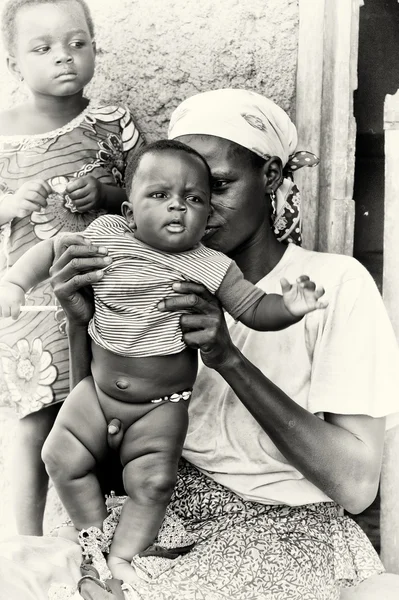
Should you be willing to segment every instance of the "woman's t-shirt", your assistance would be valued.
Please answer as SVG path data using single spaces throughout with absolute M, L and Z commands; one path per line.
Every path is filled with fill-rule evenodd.
M 306 274 L 319 285 L 325 286 L 328 308 L 311 313 L 295 325 L 279 332 L 259 332 L 251 330 L 227 316 L 228 325 L 233 342 L 248 359 L 299 405 L 322 418 L 324 412 L 340 414 L 361 414 L 379 417 L 388 415 L 387 427 L 399 423 L 399 352 L 395 337 L 379 292 L 369 273 L 353 257 L 313 252 L 290 244 L 282 259 L 273 270 L 256 285 L 268 293 L 279 293 L 281 276 L 293 282 L 300 274 Z M 246 499 L 269 504 L 279 503 L 297 505 L 330 500 L 327 496 L 292 467 L 218 373 L 201 365 L 189 410 L 190 420 L 183 456 L 214 479 Z

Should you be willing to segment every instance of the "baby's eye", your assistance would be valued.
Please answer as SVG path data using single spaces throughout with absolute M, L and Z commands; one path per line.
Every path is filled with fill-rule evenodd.
M 33 51 L 40 54 L 42 54 L 48 51 L 49 50 L 49 46 L 43 46 L 38 48 L 37 48 Z
M 75 41 L 71 43 L 71 46 L 75 48 L 80 48 L 85 46 L 85 42 L 83 41 Z
M 186 197 L 186 200 L 195 203 L 202 203 L 202 199 L 200 197 L 192 195 Z
M 162 192 L 155 192 L 151 194 L 151 197 L 158 199 L 163 199 L 167 197 L 166 193 Z

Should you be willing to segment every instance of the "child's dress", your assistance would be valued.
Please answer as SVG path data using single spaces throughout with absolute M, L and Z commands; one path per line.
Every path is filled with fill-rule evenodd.
M 61 128 L 45 134 L 22 136 L 0 136 L 0 202 L 3 195 L 14 193 L 23 183 L 36 179 L 45 179 L 54 191 L 47 199 L 48 207 L 23 218 L 16 218 L 0 228 L 0 279 L 23 253 L 40 241 L 54 236 L 60 232 L 81 232 L 103 211 L 77 212 L 65 191 L 66 184 L 73 179 L 91 174 L 105 184 L 122 186 L 127 153 L 141 144 L 141 138 L 127 109 L 115 106 L 100 106 L 89 103 L 86 109 L 72 121 Z M 22 312 L 18 320 L 0 319 L 0 406 L 9 406 L 15 409 L 19 417 L 23 417 L 48 405 L 64 400 L 69 390 L 68 346 L 63 313 L 61 309 L 51 312 Z M 48 281 L 31 290 L 27 298 L 26 305 L 56 305 L 56 298 Z M 3 202 L 13 201 L 11 196 Z

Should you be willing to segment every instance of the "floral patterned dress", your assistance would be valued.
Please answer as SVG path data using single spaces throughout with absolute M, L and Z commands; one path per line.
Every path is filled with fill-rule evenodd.
M 24 136 L 0 136 L 0 195 L 11 194 L 4 202 L 12 201 L 12 195 L 23 183 L 38 178 L 46 180 L 53 191 L 47 199 L 48 207 L 23 218 L 16 218 L 0 228 L 0 277 L 32 246 L 61 232 L 81 232 L 101 213 L 97 211 L 77 212 L 65 191 L 68 181 L 91 174 L 105 184 L 123 186 L 124 172 L 127 153 L 141 145 L 141 138 L 127 109 L 116 106 L 100 106 L 90 102 L 84 111 L 64 127 L 44 134 Z M 68 364 L 68 347 L 63 313 L 60 309 L 55 311 L 38 311 L 24 312 L 16 322 L 11 319 L 0 319 L 0 406 L 13 407 L 20 418 L 47 406 L 64 400 L 68 392 L 69 369 Z M 30 291 L 27 297 L 27 305 L 56 305 L 56 300 L 49 282 L 45 282 Z

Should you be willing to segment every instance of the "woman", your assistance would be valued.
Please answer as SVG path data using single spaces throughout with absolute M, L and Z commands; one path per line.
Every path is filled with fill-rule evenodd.
M 247 278 L 269 292 L 278 291 L 280 278 L 305 273 L 325 286 L 329 309 L 310 316 L 283 332 L 258 333 L 225 319 L 215 298 L 199 285 L 187 282 L 180 296 L 165 300 L 164 310 L 190 310 L 180 318 L 185 343 L 200 349 L 204 367 L 200 370 L 190 410 L 190 426 L 184 453 L 186 459 L 170 506 L 196 538 L 195 548 L 169 565 L 168 571 L 154 576 L 153 557 L 141 559 L 140 567 L 147 577 L 138 577 L 136 586 L 125 590 L 125 598 L 192 599 L 252 598 L 293 600 L 339 598 L 341 586 L 352 585 L 384 569 L 365 536 L 353 521 L 342 515 L 340 506 L 356 514 L 371 504 L 378 487 L 386 417 L 399 410 L 390 390 L 397 389 L 398 349 L 378 291 L 368 273 L 352 258 L 306 251 L 286 241 L 300 241 L 299 193 L 283 170 L 289 164 L 293 170 L 307 154 L 291 157 L 296 148 L 296 131 L 288 116 L 271 102 L 254 93 L 240 90 L 220 90 L 194 96 L 180 105 L 172 117 L 169 135 L 193 147 L 207 159 L 214 178 L 213 211 L 204 243 L 233 257 Z M 69 318 L 69 331 L 75 382 L 87 374 L 90 362 L 85 328 L 92 308 L 81 288 L 99 279 L 104 261 L 99 251 L 70 238 L 70 245 L 53 266 L 53 286 Z M 106 592 L 91 578 L 82 581 L 81 593 L 97 599 L 118 597 L 119 591 Z

